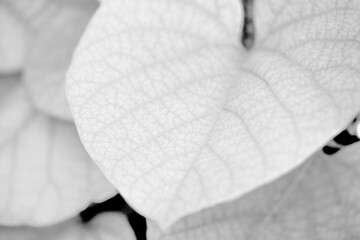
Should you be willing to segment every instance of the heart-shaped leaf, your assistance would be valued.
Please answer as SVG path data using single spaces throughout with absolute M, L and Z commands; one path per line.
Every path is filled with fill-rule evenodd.
M 238 42 L 238 30 L 240 26 L 240 6 L 237 0 L 216 1 L 202 0 L 195 1 L 177 0 L 126 0 L 122 1 L 105 1 L 94 17 L 75 54 L 68 76 L 67 94 L 82 141 L 93 159 L 100 165 L 104 173 L 134 207 L 143 214 L 158 221 L 163 227 L 188 214 L 213 205 L 234 199 L 286 173 L 300 164 L 307 157 L 350 122 L 360 108 L 359 73 L 360 64 L 359 31 L 359 1 L 284 1 L 258 0 L 254 10 L 254 18 L 257 38 L 254 49 L 246 53 Z
M 12 79 L 8 80 L 0 79 L 0 188 L 0 224 L 11 225 L 25 224 L 38 226 L 58 222 L 76 214 L 93 201 L 102 201 L 115 193 L 114 189 L 108 182 L 91 160 L 83 148 L 75 128 L 74 124 L 65 122 L 50 118 L 33 107 L 27 92 L 19 80 Z
M 310 158 L 299 168 L 276 181 L 230 203 L 222 204 L 185 218 L 163 233 L 154 223 L 149 223 L 148 240 L 199 240 L 203 239 L 252 240 L 258 240 L 262 239 L 275 240 L 312 239 L 325 240 L 360 239 L 359 219 L 360 215 L 360 187 L 358 183 L 360 179 L 360 144 L 358 143 L 341 151 L 337 155 L 332 157 L 326 156 L 319 152 Z

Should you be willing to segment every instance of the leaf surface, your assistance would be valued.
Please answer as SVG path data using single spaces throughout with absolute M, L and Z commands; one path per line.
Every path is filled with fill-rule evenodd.
M 93 201 L 101 201 L 116 193 L 113 188 L 99 170 L 93 163 L 83 148 L 75 128 L 74 124 L 61 121 L 49 117 L 34 108 L 27 92 L 20 81 L 12 79 L 8 80 L 0 79 L 0 133 L 0 223 L 4 225 L 15 225 L 24 224 L 39 226 L 55 223 L 75 215 Z
M 213 239 L 240 240 L 282 240 L 305 239 L 330 240 L 351 239 L 360 239 L 359 219 L 360 215 L 360 187 L 358 183 L 360 179 L 360 142 L 342 150 L 333 157 L 327 156 L 320 152 L 313 155 L 300 167 L 281 178 L 248 194 L 229 203 L 222 204 L 187 217 L 181 220 L 164 233 L 153 223 L 148 223 L 148 240 L 190 240 Z
M 132 206 L 146 216 L 156 220 L 165 228 L 181 217 L 210 206 L 237 198 L 277 178 L 298 166 L 313 152 L 349 123 L 360 108 L 359 49 L 359 1 L 319 1 L 257 1 L 254 12 L 257 36 L 254 49 L 246 53 L 239 44 L 241 8 L 238 1 L 201 1 L 129 0 L 120 2 L 114 1 L 105 1 L 91 22 L 77 50 L 68 75 L 67 94 L 82 141 L 93 159 L 99 164 L 105 174 Z

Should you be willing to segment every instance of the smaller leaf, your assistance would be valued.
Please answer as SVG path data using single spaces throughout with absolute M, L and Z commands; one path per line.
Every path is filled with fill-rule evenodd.
M 48 239 L 55 240 L 134 240 L 136 239 L 128 222 L 124 215 L 115 213 L 105 213 L 97 217 L 87 225 L 83 225 L 78 218 L 73 218 L 49 227 L 39 228 L 22 226 L 22 227 L 0 227 L 0 240 L 50 240 Z
M 29 224 L 37 226 L 55 223 L 74 215 L 93 201 L 101 201 L 113 195 L 115 191 L 91 160 L 83 148 L 76 131 L 74 124 L 61 121 L 48 117 L 34 108 L 26 91 L 19 80 L 0 80 L 0 88 L 3 93 L 0 97 L 0 191 L 0 223 L 7 225 Z
M 42 2 L 43 6 L 39 9 L 29 19 L 28 31 L 29 35 L 27 52 L 26 54 L 24 76 L 25 82 L 37 107 L 44 112 L 63 119 L 72 120 L 65 92 L 65 78 L 66 72 L 70 64 L 73 52 L 90 18 L 98 6 L 95 0 L 83 1 L 84 0 L 68 1 L 60 1 L 50 0 Z M 30 14 L 26 10 L 26 4 L 23 11 L 18 5 L 19 10 L 24 18 Z

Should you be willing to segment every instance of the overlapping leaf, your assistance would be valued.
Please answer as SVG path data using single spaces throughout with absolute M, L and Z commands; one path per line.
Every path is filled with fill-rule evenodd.
M 49 117 L 34 108 L 27 92 L 19 80 L 12 79 L 8 80 L 0 79 L 0 197 L 0 224 L 9 225 L 16 225 L 23 224 L 39 226 L 57 222 L 75 215 L 93 201 L 101 201 L 114 194 L 114 190 L 91 160 L 83 148 L 75 128 L 74 124 L 63 122 Z
M 183 216 L 207 207 L 237 198 L 277 178 L 298 166 L 307 157 L 350 122 L 360 108 L 360 94 L 359 1 L 296 1 L 258 0 L 254 13 L 257 40 L 254 49 L 246 54 L 238 42 L 240 23 L 240 9 L 239 0 L 214 1 L 123 0 L 125 1 L 105 1 L 93 19 L 78 48 L 68 76 L 67 94 L 82 141 L 93 159 L 100 165 L 104 173 L 130 203 L 142 213 L 166 226 Z
M 54 116 L 64 119 L 71 120 L 72 118 L 65 95 L 65 74 L 70 64 L 73 52 L 90 18 L 98 6 L 96 0 L 78 0 L 74 1 L 68 0 L 64 1 L 50 0 L 33 0 L 29 1 L 17 0 L 6 1 L 6 7 L 12 11 L 13 15 L 21 19 L 27 34 L 25 62 L 24 67 L 24 79 L 31 94 L 32 99 L 38 108 L 43 111 Z M 19 44 L 15 43 L 17 48 Z
M 179 222 L 172 228 L 163 233 L 154 223 L 149 223 L 148 240 L 190 240 L 213 239 L 240 240 L 258 240 L 262 239 L 275 240 L 309 239 L 328 240 L 353 239 L 360 238 L 359 220 L 360 214 L 359 194 L 360 188 L 358 183 L 360 179 L 360 143 L 343 150 L 333 157 L 326 156 L 319 152 L 310 158 L 299 168 L 276 181 L 230 203 L 222 204 L 185 218 Z

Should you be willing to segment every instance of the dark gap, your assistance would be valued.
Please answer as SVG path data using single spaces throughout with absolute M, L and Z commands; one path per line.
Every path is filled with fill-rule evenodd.
M 79 214 L 81 219 L 83 223 L 87 223 L 89 222 L 95 217 L 99 214 L 105 212 L 124 212 L 125 207 L 126 208 L 127 204 L 123 198 L 118 194 L 113 197 L 103 202 L 99 203 L 93 203 L 91 204 L 84 210 Z
M 244 13 L 244 23 L 241 36 L 241 42 L 243 46 L 247 49 L 251 49 L 254 43 L 255 35 L 255 29 L 253 21 L 253 4 L 254 0 L 242 0 Z
M 334 141 L 339 144 L 345 146 L 352 144 L 358 141 L 359 141 L 358 137 L 350 134 L 348 130 L 344 130 L 338 135 L 334 138 Z
M 134 211 L 133 211 L 128 215 L 128 219 L 130 224 L 133 229 L 134 232 L 137 239 L 138 240 L 146 240 L 146 233 L 147 229 L 146 220 L 145 218 Z
M 357 123 L 357 118 L 355 118 L 350 124 L 350 126 L 346 129 L 333 138 L 334 139 L 327 144 L 327 145 L 322 148 L 323 152 L 328 155 L 332 155 L 339 151 L 342 147 L 347 146 L 359 141 L 360 139 L 353 133 Z
M 324 146 L 322 150 L 323 150 L 324 153 L 328 155 L 332 155 L 339 151 L 341 149 L 337 148 L 336 148 L 328 146 Z
M 146 223 L 146 219 L 134 211 L 125 201 L 119 193 L 113 197 L 103 202 L 99 203 L 93 203 L 89 205 L 86 209 L 79 213 L 80 218 L 83 224 L 88 223 L 98 215 L 105 212 L 118 212 L 127 215 L 128 220 L 130 225 L 133 229 L 137 240 L 146 240 L 146 230 L 147 228 Z

